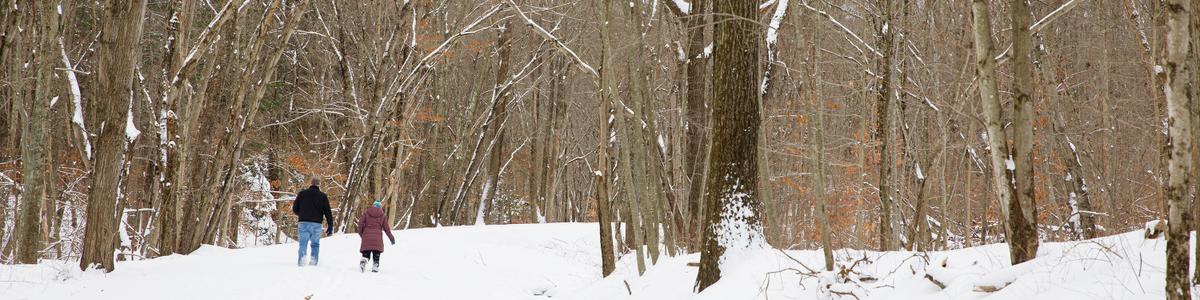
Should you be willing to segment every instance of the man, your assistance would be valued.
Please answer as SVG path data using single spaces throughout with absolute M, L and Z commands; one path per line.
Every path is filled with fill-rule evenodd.
M 309 188 L 298 192 L 292 208 L 293 212 L 299 219 L 298 226 L 299 254 L 297 265 L 302 267 L 310 242 L 312 254 L 309 264 L 315 267 L 318 263 L 319 253 L 319 241 L 321 237 L 321 225 L 324 221 L 328 221 L 328 228 L 325 236 L 332 235 L 333 223 L 330 205 L 326 194 L 320 191 L 319 186 L 320 180 L 314 177 Z

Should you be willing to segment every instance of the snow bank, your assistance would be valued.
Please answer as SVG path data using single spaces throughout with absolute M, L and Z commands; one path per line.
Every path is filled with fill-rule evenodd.
M 835 251 L 837 266 L 833 272 L 823 272 L 823 256 L 819 250 L 791 251 L 764 250 L 750 255 L 716 284 L 699 294 L 691 293 L 697 269 L 686 264 L 700 260 L 697 254 L 663 260 L 639 278 L 628 259 L 621 261 L 614 275 L 576 291 L 562 298 L 576 300 L 625 299 L 1017 299 L 1164 299 L 1165 240 L 1159 239 L 1145 240 L 1138 231 L 1124 234 L 1080 242 L 1042 244 L 1039 258 L 1016 266 L 1009 266 L 1007 245 L 999 244 L 942 252 L 878 252 L 847 250 Z M 994 285 L 998 290 L 981 293 L 979 286 Z M 929 279 L 937 279 L 944 288 Z

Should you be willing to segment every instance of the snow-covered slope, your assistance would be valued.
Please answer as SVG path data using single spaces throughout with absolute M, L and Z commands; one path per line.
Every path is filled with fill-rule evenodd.
M 349 234 L 323 239 L 321 267 L 295 267 L 295 244 L 236 250 L 206 247 L 191 255 L 118 263 L 115 273 L 78 272 L 74 262 L 46 262 L 39 265 L 0 266 L 0 299 L 305 299 L 456 299 L 856 299 L 1163 299 L 1164 240 L 1145 240 L 1136 232 L 1081 242 L 1044 244 L 1039 258 L 1023 265 L 1009 266 L 1005 245 L 991 245 L 952 251 L 931 253 L 836 251 L 840 268 L 852 265 L 843 272 L 810 272 L 808 268 L 820 270 L 822 263 L 820 251 L 755 251 L 727 264 L 734 266 L 719 283 L 699 295 L 691 293 L 697 269 L 686 264 L 698 260 L 698 254 L 663 258 L 639 277 L 631 255 L 619 261 L 615 275 L 601 279 L 600 274 L 595 223 L 450 227 L 397 231 L 398 244 L 384 252 L 381 274 L 358 273 L 358 237 Z M 926 274 L 946 285 L 943 290 L 926 278 Z M 1003 287 L 995 292 L 976 291 L 990 287 Z

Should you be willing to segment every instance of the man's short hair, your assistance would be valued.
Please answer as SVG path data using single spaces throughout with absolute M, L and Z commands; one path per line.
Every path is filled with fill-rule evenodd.
M 310 185 L 313 186 L 319 186 L 321 181 L 319 177 L 315 176 L 313 176 L 310 181 Z

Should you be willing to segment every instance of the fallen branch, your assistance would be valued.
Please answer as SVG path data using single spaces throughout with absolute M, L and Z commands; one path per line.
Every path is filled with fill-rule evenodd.
M 939 263 L 934 264 L 926 268 L 924 278 L 928 280 L 932 283 L 939 287 L 939 289 L 945 289 L 947 285 L 948 281 L 945 277 L 942 271 L 947 267 L 947 258 L 942 258 Z

